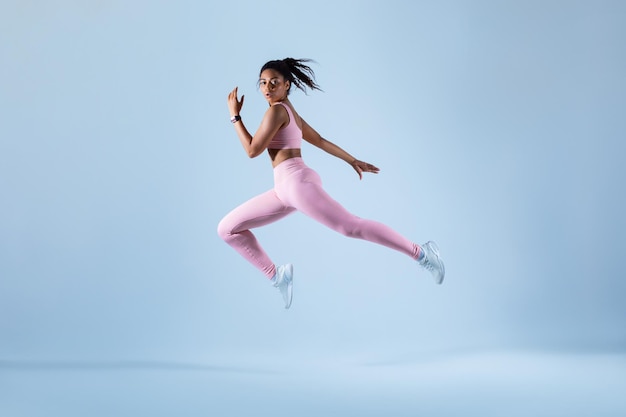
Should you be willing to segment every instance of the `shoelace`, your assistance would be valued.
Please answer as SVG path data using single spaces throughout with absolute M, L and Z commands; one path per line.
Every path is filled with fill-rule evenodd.
M 421 263 L 421 264 L 424 268 L 430 271 L 433 271 L 435 267 L 434 266 L 429 260 L 426 255 Z
M 274 286 L 279 289 L 282 293 L 286 291 L 291 280 L 288 279 L 285 273 L 285 271 L 281 270 L 276 279 L 276 284 L 275 282 Z

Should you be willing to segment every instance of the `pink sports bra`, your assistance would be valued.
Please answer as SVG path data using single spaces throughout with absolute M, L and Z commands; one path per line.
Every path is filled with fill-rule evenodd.
M 278 102 L 286 108 L 289 116 L 289 124 L 278 131 L 269 143 L 268 148 L 271 149 L 296 149 L 301 147 L 302 133 L 296 122 L 293 114 L 289 106 L 286 103 Z

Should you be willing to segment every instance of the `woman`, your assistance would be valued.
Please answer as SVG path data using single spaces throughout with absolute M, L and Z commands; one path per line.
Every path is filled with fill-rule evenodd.
M 408 255 L 433 274 L 436 283 L 441 284 L 444 278 L 445 270 L 435 242 L 428 242 L 421 246 L 410 241 L 385 225 L 370 220 L 362 219 L 350 213 L 324 191 L 318 174 L 306 165 L 301 158 L 301 143 L 302 139 L 351 165 L 361 179 L 364 172 L 378 173 L 379 169 L 371 164 L 356 159 L 340 147 L 321 137 L 296 111 L 288 97 L 293 85 L 306 92 L 306 87 L 321 90 L 314 80 L 314 72 L 305 64 L 311 60 L 287 58 L 267 62 L 260 70 L 259 86 L 269 106 L 256 133 L 252 136 L 246 128 L 240 115 L 244 100 L 244 95 L 239 101 L 237 87 L 228 95 L 228 106 L 233 124 L 242 146 L 251 159 L 267 150 L 274 170 L 274 188 L 249 200 L 232 211 L 222 219 L 218 226 L 218 235 L 270 279 L 274 286 L 280 290 L 287 308 L 291 306 L 292 296 L 293 268 L 291 264 L 275 266 L 250 230 L 276 221 L 297 210 L 348 237 L 359 238 L 383 245 Z

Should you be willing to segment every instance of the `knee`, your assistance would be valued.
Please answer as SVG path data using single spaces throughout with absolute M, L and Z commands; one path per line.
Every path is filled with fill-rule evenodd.
M 227 240 L 232 234 L 232 230 L 229 226 L 225 219 L 223 219 L 218 223 L 217 228 L 217 233 L 220 238 L 224 240 Z
M 348 222 L 338 225 L 335 229 L 339 233 L 349 238 L 362 238 L 361 228 L 359 224 L 358 218 L 356 218 L 352 221 Z
M 340 232 L 345 236 L 351 238 L 358 238 L 356 239 L 362 238 L 362 235 L 360 229 L 355 227 L 351 227 L 353 228 L 345 228 Z

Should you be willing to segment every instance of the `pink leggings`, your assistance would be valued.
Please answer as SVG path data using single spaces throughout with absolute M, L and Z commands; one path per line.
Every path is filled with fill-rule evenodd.
M 419 255 L 420 247 L 402 236 L 384 224 L 360 218 L 350 213 L 323 190 L 319 175 L 305 164 L 301 158 L 290 158 L 274 168 L 274 188 L 247 201 L 233 210 L 222 219 L 218 226 L 218 235 L 257 268 L 270 278 L 274 276 L 276 270 L 274 264 L 258 242 L 250 229 L 266 225 L 281 219 L 297 210 L 338 232 L 349 237 L 362 239 L 389 247 L 416 259 Z

